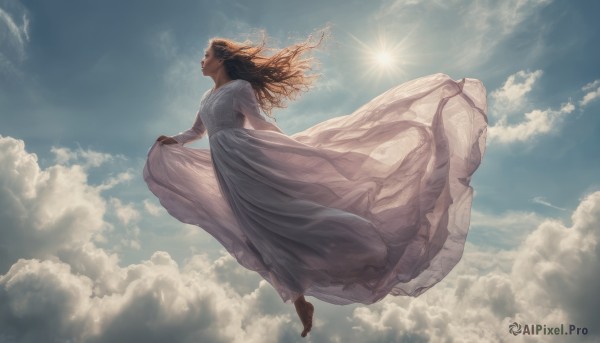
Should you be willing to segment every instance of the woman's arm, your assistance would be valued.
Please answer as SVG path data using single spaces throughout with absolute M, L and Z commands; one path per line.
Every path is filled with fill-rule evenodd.
M 206 131 L 206 129 L 202 121 L 200 116 L 200 112 L 198 112 L 196 118 L 195 122 L 191 128 L 171 137 L 182 145 L 199 139 L 203 137 Z

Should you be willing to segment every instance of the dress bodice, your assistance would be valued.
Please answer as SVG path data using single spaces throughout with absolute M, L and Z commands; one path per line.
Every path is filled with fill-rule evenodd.
M 240 92 L 240 88 L 243 87 L 246 81 L 237 79 L 230 81 L 215 90 L 213 89 L 207 91 L 202 98 L 198 114 L 204 125 L 207 131 L 209 136 L 224 128 L 244 127 L 244 117 L 236 104 L 237 96 Z
M 206 132 L 210 136 L 223 129 L 230 128 L 243 128 L 247 120 L 251 127 L 258 129 L 264 129 L 282 132 L 277 126 L 267 121 L 261 113 L 252 85 L 248 81 L 240 79 L 236 79 L 228 82 L 217 89 L 211 89 L 205 92 L 201 99 L 199 109 L 193 127 L 172 137 L 182 144 L 201 138 Z

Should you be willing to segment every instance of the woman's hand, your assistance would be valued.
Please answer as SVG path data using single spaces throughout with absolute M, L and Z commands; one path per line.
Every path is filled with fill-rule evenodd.
M 162 135 L 156 139 L 156 140 L 162 144 L 176 144 L 179 142 L 174 139 L 174 138 Z

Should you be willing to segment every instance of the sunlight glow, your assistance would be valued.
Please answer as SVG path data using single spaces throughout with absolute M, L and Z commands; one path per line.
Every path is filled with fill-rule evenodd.
M 391 80 L 396 80 L 405 72 L 404 68 L 409 65 L 415 64 L 415 53 L 419 49 L 412 49 L 409 47 L 415 43 L 408 38 L 412 35 L 412 31 L 406 32 L 399 41 L 394 42 L 395 40 L 388 37 L 385 32 L 380 31 L 371 38 L 373 42 L 368 44 L 350 33 L 349 35 L 358 45 L 353 47 L 359 50 L 358 56 L 362 61 L 364 77 L 375 81 L 384 78 Z
M 387 51 L 379 51 L 378 53 L 377 51 L 375 58 L 378 64 L 382 67 L 390 67 L 394 61 L 394 59 L 392 55 Z

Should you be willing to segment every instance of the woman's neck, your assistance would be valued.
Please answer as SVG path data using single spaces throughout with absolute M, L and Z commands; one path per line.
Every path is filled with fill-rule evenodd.
M 213 76 L 213 80 L 215 84 L 214 88 L 215 90 L 219 88 L 223 85 L 231 81 L 231 79 L 225 72 L 217 74 L 214 78 Z

